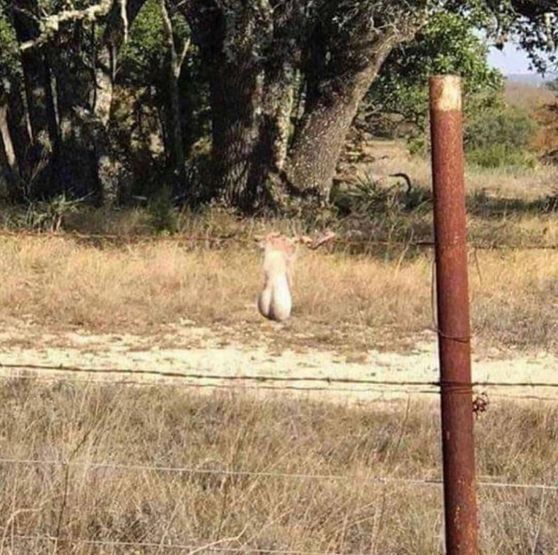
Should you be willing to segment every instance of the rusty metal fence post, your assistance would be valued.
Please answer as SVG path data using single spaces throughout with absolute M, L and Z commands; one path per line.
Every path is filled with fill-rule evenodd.
M 430 109 L 433 186 L 439 357 L 440 364 L 443 469 L 446 549 L 449 555 L 472 555 L 478 553 L 478 543 L 472 398 L 469 307 L 463 141 L 462 136 L 462 102 L 460 77 L 455 76 L 435 76 L 430 79 Z

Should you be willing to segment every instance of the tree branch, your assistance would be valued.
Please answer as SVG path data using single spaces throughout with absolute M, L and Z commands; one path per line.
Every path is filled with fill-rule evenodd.
M 84 21 L 93 22 L 107 15 L 113 6 L 113 0 L 102 0 L 97 4 L 93 5 L 81 10 L 66 10 L 59 13 L 41 18 L 39 22 L 40 32 L 39 36 L 35 39 L 24 42 L 20 45 L 20 50 L 23 51 L 43 45 L 53 36 L 58 33 L 61 25 L 68 22 Z M 123 4 L 125 9 L 125 0 L 121 0 Z

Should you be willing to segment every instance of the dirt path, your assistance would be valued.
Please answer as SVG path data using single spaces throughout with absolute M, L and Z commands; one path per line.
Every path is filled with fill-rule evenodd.
M 401 385 L 382 386 L 374 383 L 358 384 L 330 380 L 356 380 L 406 382 L 410 381 L 433 382 L 438 378 L 435 336 L 424 337 L 411 351 L 404 353 L 370 351 L 352 359 L 331 351 L 309 350 L 305 352 L 284 351 L 280 353 L 233 343 L 225 344 L 221 336 L 203 328 L 187 327 L 180 329 L 170 329 L 154 337 L 144 336 L 105 334 L 94 335 L 81 332 L 69 332 L 37 335 L 37 330 L 13 329 L 0 333 L 0 372 L 7 375 L 35 372 L 49 378 L 69 374 L 64 369 L 75 367 L 91 369 L 91 373 L 72 374 L 75 379 L 88 379 L 142 381 L 161 380 L 165 383 L 176 381 L 204 387 L 212 385 L 265 390 L 276 387 L 286 387 L 292 392 L 322 396 L 331 399 L 389 400 L 407 398 L 409 394 L 429 394 L 436 392 L 436 388 L 428 385 L 415 386 Z M 516 382 L 552 382 L 558 386 L 558 357 L 544 353 L 503 358 L 501 353 L 494 352 L 474 361 L 474 381 Z M 528 386 L 524 388 L 497 387 L 486 390 L 495 397 L 530 395 L 547 398 L 558 397 L 558 389 Z M 246 375 L 253 376 L 252 380 L 237 380 L 233 378 Z M 282 381 L 261 380 L 265 375 Z

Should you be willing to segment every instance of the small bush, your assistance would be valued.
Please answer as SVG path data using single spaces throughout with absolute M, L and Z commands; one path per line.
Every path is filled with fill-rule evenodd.
M 477 148 L 467 151 L 467 161 L 472 164 L 485 168 L 514 167 L 534 168 L 536 164 L 536 159 L 532 154 L 524 150 L 511 148 L 504 144 L 495 144 L 482 148 Z
M 156 195 L 154 199 L 148 204 L 148 210 L 150 217 L 150 223 L 154 230 L 158 232 L 168 232 L 173 233 L 177 231 L 178 225 L 178 214 L 173 202 L 172 196 L 168 187 L 163 187 Z
M 492 168 L 506 166 L 534 167 L 535 157 L 528 151 L 537 130 L 537 124 L 528 114 L 519 108 L 511 107 L 493 107 L 488 109 L 480 111 L 467 122 L 465 130 L 465 145 L 469 162 L 484 167 Z
M 383 218 L 389 217 L 417 210 L 427 205 L 430 199 L 428 192 L 421 188 L 414 187 L 404 179 L 388 187 L 369 176 L 351 188 L 337 191 L 332 196 L 332 202 L 341 215 L 355 214 L 379 215 Z

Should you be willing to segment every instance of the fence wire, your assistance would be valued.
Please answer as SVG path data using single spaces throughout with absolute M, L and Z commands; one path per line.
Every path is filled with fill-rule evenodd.
M 191 379 L 195 382 L 201 380 L 248 383 L 252 382 L 258 384 L 257 388 L 265 389 L 265 384 L 282 384 L 268 387 L 272 389 L 287 389 L 327 391 L 333 391 L 332 385 L 342 384 L 362 386 L 362 388 L 341 388 L 340 391 L 351 391 L 362 392 L 372 390 L 366 386 L 380 388 L 383 392 L 391 388 L 404 388 L 397 391 L 411 394 L 418 393 L 432 394 L 437 393 L 439 388 L 445 387 L 457 389 L 486 388 L 558 389 L 558 382 L 526 381 L 500 381 L 480 380 L 469 383 L 453 382 L 446 380 L 388 380 L 312 375 L 282 376 L 244 373 L 240 374 L 220 374 L 202 370 L 192 366 L 183 366 L 184 371 L 113 367 L 90 367 L 38 364 L 0 363 L 0 369 L 40 371 L 46 371 L 62 374 L 61 378 L 76 375 L 111 375 L 144 376 L 173 379 L 173 382 L 151 382 L 147 385 L 156 385 L 163 383 L 170 385 L 197 385 L 186 381 Z M 0 379 L 41 379 L 40 374 L 29 375 L 11 374 L 0 375 Z M 138 380 L 103 380 L 109 383 L 132 384 L 147 384 Z M 291 385 L 293 383 L 303 384 L 322 383 L 328 384 L 321 387 L 309 385 L 303 387 Z M 201 387 L 214 387 L 227 384 L 197 383 Z M 421 387 L 431 388 L 426 390 L 414 389 Z M 92 382 L 102 382 L 98 379 L 91 379 Z
M 364 475 L 354 476 L 338 474 L 319 474 L 293 473 L 273 471 L 259 471 L 203 468 L 187 466 L 171 466 L 140 464 L 128 464 L 107 462 L 85 461 L 86 462 L 40 459 L 0 458 L 0 465 L 41 466 L 52 466 L 72 469 L 77 468 L 87 471 L 91 471 L 100 469 L 118 471 L 165 473 L 199 475 L 226 476 L 249 478 L 262 478 L 296 480 L 343 481 L 358 483 L 423 487 L 440 487 L 444 484 L 441 478 L 429 478 L 425 477 L 411 478 L 392 476 L 376 476 Z M 494 480 L 490 478 L 477 481 L 478 486 L 484 488 L 531 490 L 558 491 L 558 483 L 525 483 Z
M 186 551 L 191 555 L 195 553 L 211 552 L 224 553 L 259 553 L 269 555 L 342 555 L 342 553 L 334 552 L 325 552 L 294 550 L 287 549 L 283 550 L 279 549 L 274 549 L 242 547 L 224 547 L 222 544 L 233 541 L 239 541 L 234 539 L 225 539 L 194 545 L 165 543 L 163 538 L 160 542 L 151 542 L 139 541 L 135 542 L 114 540 L 94 540 L 82 538 L 59 538 L 55 536 L 41 535 L 26 535 L 16 534 L 9 537 L 24 541 L 46 542 L 50 543 L 104 547 L 138 548 L 145 548 Z
M 18 231 L 0 230 L 0 237 L 13 238 L 23 237 L 38 238 L 55 238 L 81 240 L 87 242 L 102 242 L 127 244 L 142 243 L 170 242 L 180 244 L 203 244 L 207 247 L 225 244 L 255 245 L 257 238 L 242 236 L 235 234 L 216 235 L 204 234 L 190 235 L 186 234 L 160 235 L 135 233 L 129 234 L 93 233 L 83 233 L 71 231 L 58 232 L 22 230 Z M 431 249 L 436 245 L 432 239 L 419 240 L 411 239 L 406 240 L 400 239 L 350 238 L 337 237 L 332 241 L 332 245 L 367 248 L 378 247 L 393 247 L 427 249 Z M 558 244 L 553 243 L 507 244 L 491 242 L 483 242 L 473 243 L 469 242 L 469 247 L 474 250 L 558 250 Z
M 247 391 L 255 391 L 293 392 L 309 394 L 320 393 L 364 394 L 371 393 L 378 394 L 369 401 L 374 402 L 381 400 L 394 400 L 386 395 L 400 395 L 408 398 L 414 395 L 429 396 L 437 396 L 441 392 L 436 389 L 410 389 L 387 387 L 380 387 L 346 388 L 330 386 L 307 386 L 285 385 L 275 386 L 260 384 L 233 384 L 182 382 L 181 381 L 167 382 L 160 381 L 118 380 L 98 378 L 84 378 L 72 376 L 68 376 L 68 382 L 73 384 L 105 386 L 124 386 L 144 388 L 157 388 L 161 387 L 174 388 L 220 390 L 227 390 L 236 393 Z M 60 375 L 52 376 L 43 376 L 38 375 L 0 375 L 0 380 L 8 381 L 30 381 L 43 384 L 64 383 L 67 376 Z M 504 394 L 496 392 L 490 392 L 490 398 L 498 398 L 513 401 L 527 401 L 558 402 L 558 397 L 548 396 L 540 396 L 532 394 Z M 462 392 L 468 394 L 468 389 Z M 363 398 L 357 401 L 364 402 Z

